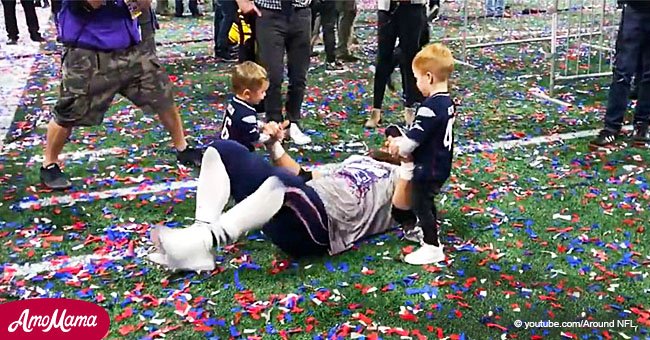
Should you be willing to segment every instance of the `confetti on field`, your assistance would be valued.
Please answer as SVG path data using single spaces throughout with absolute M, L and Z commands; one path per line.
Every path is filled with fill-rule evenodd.
M 568 82 L 559 88 L 557 97 L 572 104 L 568 107 L 537 100 L 528 90 L 546 87 L 545 78 L 527 75 L 548 73 L 545 43 L 534 43 L 472 49 L 468 61 L 477 68 L 456 65 L 452 91 L 459 113 L 454 127 L 457 147 L 451 177 L 436 200 L 447 260 L 437 265 L 409 266 L 399 260 L 418 246 L 403 239 L 400 229 L 359 242 L 353 249 L 337 257 L 290 259 L 260 233 L 249 234 L 238 243 L 216 249 L 216 270 L 202 273 L 170 273 L 144 259 L 151 246 L 149 231 L 158 224 L 179 228 L 193 223 L 195 170 L 177 166 L 170 138 L 155 116 L 143 113 L 123 98 L 117 96 L 102 126 L 74 130 L 61 162 L 74 181 L 74 189 L 63 193 L 51 192 L 38 184 L 38 172 L 45 143 L 45 128 L 57 99 L 60 57 L 55 43 L 44 44 L 35 55 L 23 92 L 0 92 L 0 100 L 19 103 L 0 157 L 0 302 L 36 297 L 66 297 L 90 301 L 104 307 L 111 314 L 111 337 L 131 339 L 455 339 L 645 339 L 650 337 L 650 249 L 647 244 L 650 215 L 650 150 L 633 147 L 625 137 L 610 151 L 589 151 L 587 141 L 601 128 L 608 83 L 604 78 Z M 362 154 L 379 145 L 384 130 L 371 131 L 362 127 L 372 103 L 374 62 L 376 50 L 376 18 L 370 1 L 362 0 L 355 35 L 354 51 L 361 61 L 346 64 L 347 72 L 332 76 L 323 69 L 324 56 L 313 57 L 303 108 L 305 129 L 315 142 L 309 146 L 288 148 L 300 163 L 322 169 L 352 154 Z M 212 17 L 161 18 L 158 53 L 175 85 L 175 95 L 191 144 L 207 145 L 218 135 L 229 87 L 226 64 L 212 58 Z M 442 19 L 432 26 L 433 39 L 444 39 L 460 59 L 460 4 L 444 1 Z M 608 321 L 630 319 L 633 327 L 517 327 L 517 321 Z M 400 79 L 396 69 L 393 81 L 398 91 L 388 91 L 384 103 L 386 124 L 401 121 Z M 476 36 L 502 31 L 515 21 L 473 19 Z M 542 15 L 530 18 L 534 30 L 545 26 Z M 502 38 L 517 36 L 521 28 Z

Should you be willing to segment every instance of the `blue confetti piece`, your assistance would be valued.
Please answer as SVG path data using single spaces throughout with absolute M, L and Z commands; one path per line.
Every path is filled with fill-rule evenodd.
M 240 291 L 245 290 L 245 287 L 240 283 L 239 276 L 239 271 L 238 269 L 234 271 L 234 280 L 236 288 Z

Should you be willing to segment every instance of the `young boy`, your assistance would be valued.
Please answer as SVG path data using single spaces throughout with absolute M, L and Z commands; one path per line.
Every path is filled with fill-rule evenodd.
M 259 104 L 264 98 L 269 85 L 266 69 L 251 61 L 246 61 L 234 67 L 231 76 L 231 87 L 234 94 L 227 108 L 221 130 L 221 139 L 228 139 L 236 141 L 249 149 L 251 152 L 255 150 L 256 143 L 264 143 L 270 139 L 269 135 L 259 132 L 264 125 L 262 122 L 258 122 L 256 110 L 253 106 Z
M 425 47 L 415 56 L 412 66 L 418 88 L 426 98 L 417 111 L 414 122 L 403 135 L 390 139 L 389 149 L 391 154 L 403 157 L 400 173 L 402 179 L 411 180 L 412 186 L 411 206 L 417 218 L 417 226 L 423 231 L 423 240 L 421 248 L 403 258 L 405 262 L 417 265 L 435 263 L 444 260 L 443 248 L 439 241 L 436 211 L 433 199 L 450 175 L 453 151 L 453 143 L 454 105 L 449 93 L 448 80 L 454 68 L 453 56 L 448 48 L 441 44 L 433 44 Z

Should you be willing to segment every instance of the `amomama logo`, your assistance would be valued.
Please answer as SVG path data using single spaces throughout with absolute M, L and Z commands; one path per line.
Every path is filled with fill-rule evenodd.
M 79 300 L 46 298 L 44 299 L 32 299 L 16 301 L 0 305 L 0 339 L 6 340 L 13 339 L 22 339 L 26 340 L 33 339 L 53 340 L 60 339 L 78 339 L 97 340 L 102 339 L 108 334 L 110 323 L 108 312 L 99 306 L 92 303 Z

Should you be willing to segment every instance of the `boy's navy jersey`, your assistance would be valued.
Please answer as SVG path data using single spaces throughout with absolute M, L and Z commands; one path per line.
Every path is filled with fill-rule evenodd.
M 245 146 L 251 152 L 255 150 L 255 145 L 260 139 L 260 135 L 256 111 L 252 106 L 237 97 L 233 96 L 228 104 L 221 129 L 221 133 L 220 138 L 224 140 L 233 140 Z
M 455 118 L 455 109 L 449 93 L 445 92 L 435 94 L 427 98 L 417 110 L 415 120 L 406 134 L 407 137 L 419 144 L 412 153 L 415 165 L 414 180 L 419 181 L 432 180 L 438 182 L 445 182 L 450 175 L 453 151 L 453 126 Z

